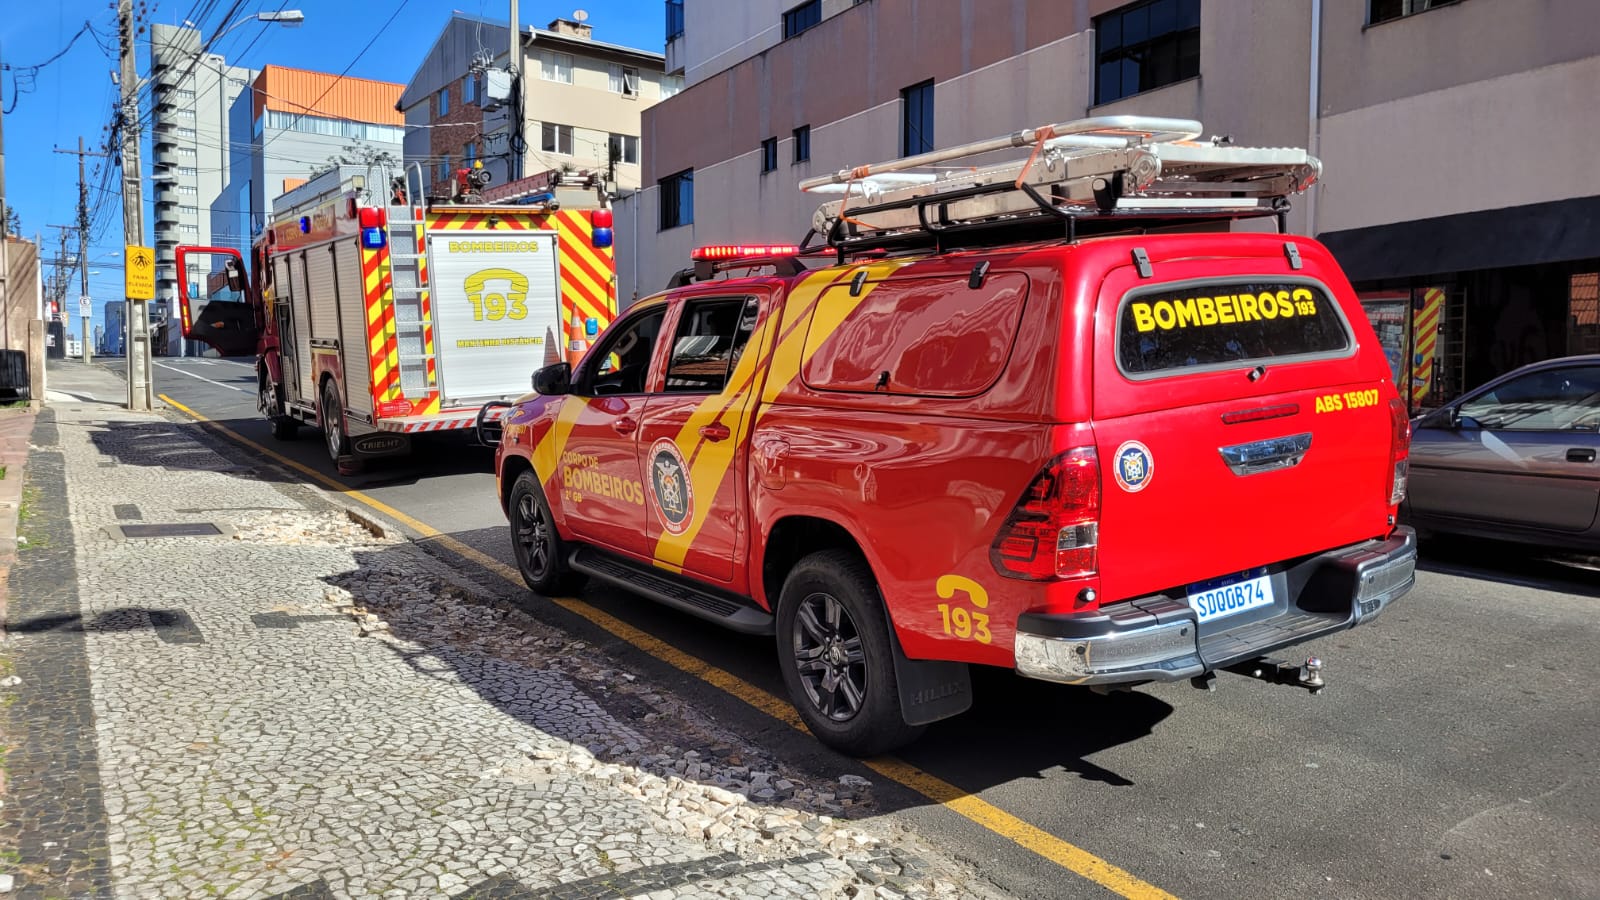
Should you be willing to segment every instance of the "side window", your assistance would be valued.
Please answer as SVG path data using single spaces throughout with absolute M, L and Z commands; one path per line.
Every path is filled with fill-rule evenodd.
M 1600 430 L 1600 367 L 1577 367 L 1538 371 L 1515 379 L 1460 405 L 1460 414 L 1486 429 L 1514 431 L 1580 430 L 1589 431 Z
M 665 314 L 665 306 L 660 306 L 622 323 L 620 327 L 609 331 L 596 348 L 587 367 L 579 393 L 591 396 L 644 393 L 652 355 Z
M 759 302 L 754 297 L 697 301 L 687 304 L 682 314 L 667 367 L 665 390 L 670 393 L 717 393 L 724 390 L 759 317 Z

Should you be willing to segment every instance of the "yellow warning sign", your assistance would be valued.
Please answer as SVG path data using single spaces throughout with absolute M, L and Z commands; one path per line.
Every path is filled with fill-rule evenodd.
M 155 254 L 152 248 L 135 245 L 127 245 L 125 249 L 125 292 L 128 299 L 139 300 L 155 300 Z

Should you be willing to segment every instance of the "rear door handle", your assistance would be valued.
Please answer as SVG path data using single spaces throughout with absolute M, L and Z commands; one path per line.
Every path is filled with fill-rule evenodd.
M 731 436 L 731 431 L 728 426 L 721 423 L 715 423 L 703 426 L 699 430 L 699 434 L 704 438 L 710 441 L 719 442 L 726 439 Z
M 1589 448 L 1569 448 L 1566 453 L 1566 461 L 1585 463 L 1593 463 L 1596 459 L 1596 450 Z
M 612 426 L 615 431 L 622 435 L 628 435 L 634 432 L 638 427 L 638 423 L 633 419 L 626 417 L 621 417 L 613 421 Z

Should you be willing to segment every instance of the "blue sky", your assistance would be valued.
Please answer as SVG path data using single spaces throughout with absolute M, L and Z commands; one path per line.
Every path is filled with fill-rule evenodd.
M 55 147 L 75 149 L 80 134 L 89 150 L 100 148 L 116 94 L 109 75 L 116 67 L 117 30 L 114 4 L 104 0 L 7 0 L 0 22 L 0 62 L 13 68 L 0 73 L 4 103 L 5 198 L 21 215 L 24 236 L 42 236 L 47 259 L 58 252 L 58 232 L 46 225 L 76 223 L 76 157 L 51 152 Z M 397 8 L 401 11 L 348 75 L 405 83 L 454 10 L 503 21 L 509 17 L 509 0 L 367 0 L 242 0 L 233 16 L 225 18 L 233 0 L 147 0 L 146 21 L 177 25 L 209 7 L 210 13 L 195 22 L 208 37 L 243 17 L 284 8 L 304 10 L 306 22 L 297 28 L 253 22 L 231 30 L 212 48 L 233 63 L 253 68 L 274 64 L 336 73 L 342 71 Z M 580 8 L 586 10 L 596 39 L 661 52 L 664 42 L 664 10 L 661 0 L 521 0 L 518 13 L 523 24 L 541 27 Z M 98 315 L 103 301 L 121 298 L 123 234 L 120 199 L 107 195 L 89 251 L 92 268 L 90 290 Z M 63 49 L 87 21 L 95 31 L 82 34 L 67 53 L 37 72 L 30 70 Z M 90 158 L 91 214 L 100 198 L 94 170 L 108 161 Z M 148 31 L 139 41 L 140 73 L 146 73 Z M 72 332 L 77 332 L 75 287 L 67 302 Z M 76 254 L 76 236 L 71 238 L 69 252 Z M 152 240 L 147 216 L 145 241 Z

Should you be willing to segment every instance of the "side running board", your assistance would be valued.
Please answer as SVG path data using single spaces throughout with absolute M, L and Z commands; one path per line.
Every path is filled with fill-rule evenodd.
M 647 597 L 655 601 L 738 632 L 755 635 L 773 635 L 776 629 L 773 616 L 738 595 L 701 586 L 687 579 L 588 547 L 581 547 L 573 551 L 569 564 L 574 570 Z

